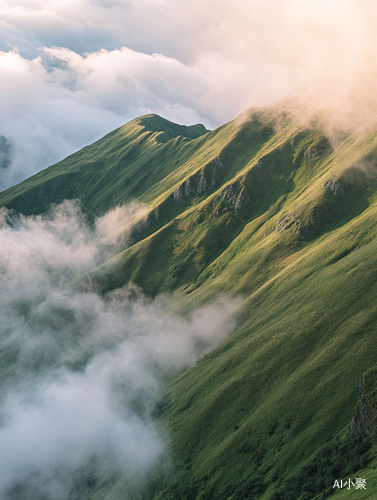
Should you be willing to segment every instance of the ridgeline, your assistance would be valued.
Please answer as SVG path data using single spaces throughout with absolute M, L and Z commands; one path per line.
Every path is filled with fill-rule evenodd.
M 74 286 L 85 286 L 89 279 L 104 293 L 133 281 L 149 296 L 171 291 L 185 312 L 220 295 L 243 297 L 236 328 L 226 340 L 192 367 L 167 382 L 163 398 L 157 402 L 153 418 L 170 434 L 174 463 L 168 470 L 161 465 L 154 470 L 147 488 L 134 497 L 146 500 L 238 500 L 242 499 L 299 500 L 324 498 L 335 493 L 335 498 L 349 498 L 350 490 L 333 488 L 335 479 L 366 478 L 367 489 L 356 492 L 359 499 L 376 498 L 377 483 L 375 443 L 377 334 L 377 129 L 343 135 L 334 145 L 318 122 L 302 125 L 287 114 L 270 109 L 254 109 L 212 132 L 199 125 L 184 128 L 154 115 L 143 116 L 114 131 L 102 139 L 0 194 L 0 205 L 27 215 L 45 213 L 52 203 L 78 198 L 90 221 L 118 205 L 137 200 L 148 205 L 148 213 L 136 222 L 127 241 L 108 262 L 80 278 Z M 121 495 L 122 480 L 114 477 L 106 495 L 106 479 L 87 484 L 76 499 L 97 500 Z

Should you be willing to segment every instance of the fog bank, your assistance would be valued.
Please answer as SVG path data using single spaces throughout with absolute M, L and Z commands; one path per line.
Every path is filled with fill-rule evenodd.
M 2 210 L 0 225 L 0 387 L 0 496 L 7 500 L 63 500 L 74 497 L 75 489 L 96 485 L 99 478 L 122 476 L 121 498 L 127 498 L 127 487 L 142 479 L 161 457 L 169 455 L 169 436 L 162 436 L 151 415 L 155 401 L 161 394 L 163 378 L 191 365 L 221 342 L 234 327 L 237 301 L 220 299 L 183 317 L 168 310 L 169 295 L 150 300 L 132 285 L 102 296 L 92 291 L 80 292 L 69 289 L 69 282 L 83 272 L 102 262 L 108 255 L 110 243 L 125 240 L 130 224 L 144 209 L 137 206 L 116 209 L 97 221 L 95 229 L 89 228 L 77 204 L 66 202 L 47 215 L 25 218 Z M 121 234 L 110 231 L 112 220 L 116 227 L 123 227 Z

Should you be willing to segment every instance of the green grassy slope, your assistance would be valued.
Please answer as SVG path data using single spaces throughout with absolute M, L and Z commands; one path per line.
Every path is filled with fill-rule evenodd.
M 333 492 L 338 499 L 354 493 L 333 489 L 334 480 L 350 476 L 367 478 L 368 490 L 354 492 L 361 498 L 375 498 L 377 484 L 375 440 L 370 438 L 368 446 L 356 432 L 348 433 L 363 373 L 377 365 L 377 166 L 377 135 L 375 130 L 350 135 L 333 147 L 318 124 L 305 127 L 282 114 L 275 115 L 269 110 L 257 110 L 210 133 L 198 126 L 188 130 L 151 115 L 134 121 L 87 148 L 0 195 L 0 203 L 27 213 L 45 211 L 49 202 L 80 195 L 87 213 L 100 214 L 113 205 L 135 198 L 150 204 L 150 213 L 135 225 L 130 245 L 89 275 L 105 292 L 133 280 L 149 295 L 174 291 L 184 311 L 224 293 L 243 297 L 237 328 L 223 344 L 169 384 L 163 399 L 165 411 L 158 416 L 159 425 L 172 433 L 175 470 L 152 483 L 144 498 L 153 499 L 296 499 L 324 498 Z M 100 483 L 87 492 L 87 498 L 105 499 Z M 84 275 L 75 285 L 82 286 L 88 278 Z M 112 488 L 122 490 L 121 482 Z
M 97 216 L 112 207 L 137 197 L 150 201 L 145 191 L 167 177 L 179 162 L 186 162 L 195 154 L 195 150 L 201 142 L 200 137 L 206 134 L 207 130 L 201 125 L 187 127 L 174 124 L 156 115 L 148 115 L 137 119 L 117 129 L 98 141 L 37 174 L 16 186 L 1 193 L 0 203 L 25 214 L 40 213 L 47 210 L 51 203 L 58 203 L 65 199 L 80 199 L 85 210 Z

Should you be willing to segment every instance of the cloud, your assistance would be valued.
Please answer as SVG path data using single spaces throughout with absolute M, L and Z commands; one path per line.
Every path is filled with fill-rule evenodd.
M 235 112 L 246 108 L 249 82 L 240 62 L 228 63 L 227 72 L 216 58 L 203 59 L 195 66 L 188 66 L 176 59 L 159 54 L 150 55 L 134 51 L 125 47 L 111 51 L 104 50 L 82 56 L 68 49 L 51 47 L 43 49 L 41 56 L 29 61 L 15 51 L 0 53 L 0 71 L 4 77 L 0 84 L 0 91 L 9 98 L 0 117 L 0 131 L 5 138 L 15 144 L 10 169 L 0 178 L 0 188 L 5 188 L 58 160 L 134 117 L 152 112 L 159 114 L 177 122 L 190 124 L 202 122 L 211 127 L 233 117 Z M 238 73 L 243 79 L 234 89 L 232 76 Z
M 0 118 L 0 134 L 14 144 L 10 168 L 2 172 L 1 187 L 5 188 L 103 135 L 110 130 L 141 114 L 154 112 L 174 121 L 187 124 L 201 122 L 211 129 L 231 119 L 249 107 L 271 104 L 289 95 L 310 112 L 325 111 L 332 121 L 344 127 L 356 128 L 375 118 L 377 105 L 376 93 L 377 69 L 374 58 L 377 47 L 377 9 L 372 0 L 283 0 L 214 0 L 181 2 L 177 0 L 122 0 L 106 1 L 82 0 L 75 2 L 26 1 L 21 2 L 3 1 L 0 10 L 1 33 L 0 52 L 1 91 L 4 97 Z
M 110 246 L 119 245 L 124 245 L 127 243 L 128 233 L 130 222 L 144 216 L 148 213 L 147 207 L 140 203 L 132 202 L 126 205 L 117 207 L 96 220 L 95 223 L 95 237 L 98 244 Z
M 43 65 L 41 58 L 37 58 L 31 61 L 23 58 L 16 52 L 0 53 L 0 71 L 2 75 L 0 82 L 0 92 L 8 97 L 1 106 L 1 134 L 15 145 L 10 156 L 11 164 L 7 171 L 1 172 L 0 183 L 1 189 L 20 181 L 27 176 L 57 161 L 91 140 L 96 134 L 101 135 L 122 123 L 123 119 L 118 115 L 116 120 L 114 113 L 98 107 L 92 107 L 90 102 L 81 101 L 63 84 L 53 82 L 49 73 Z
M 2 209 L 0 221 L 0 288 L 2 299 L 0 306 L 0 350 L 1 354 L 0 393 L 0 496 L 5 499 L 54 500 L 66 499 L 77 489 L 94 483 L 102 477 L 123 477 L 118 493 L 123 499 L 130 491 L 161 458 L 168 455 L 168 438 L 159 432 L 151 415 L 154 403 L 161 393 L 163 378 L 195 363 L 197 359 L 220 343 L 235 326 L 234 315 L 240 302 L 223 298 L 194 311 L 184 317 L 173 311 L 169 295 L 148 299 L 133 285 L 102 296 L 92 291 L 80 292 L 71 290 L 68 285 L 75 277 L 103 261 L 105 244 L 109 257 L 111 244 L 125 242 L 132 221 L 145 210 L 140 206 L 119 207 L 95 222 L 94 228 L 88 227 L 77 203 L 65 202 L 44 216 L 22 217 Z M 112 226 L 120 229 L 111 236 Z

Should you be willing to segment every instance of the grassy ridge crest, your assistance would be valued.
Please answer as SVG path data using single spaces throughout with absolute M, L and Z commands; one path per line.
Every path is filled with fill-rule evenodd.
M 170 475 L 158 475 L 143 494 L 145 499 L 295 499 L 324 498 L 331 493 L 337 498 L 346 498 L 345 492 L 332 490 L 333 474 L 355 474 L 368 480 L 368 490 L 358 493 L 361 498 L 373 498 L 373 486 L 377 486 L 375 443 L 373 435 L 366 446 L 361 435 L 349 430 L 363 373 L 376 367 L 377 323 L 377 135 L 375 129 L 347 136 L 334 145 L 318 121 L 310 126 L 295 121 L 288 114 L 256 109 L 212 132 L 201 126 L 182 127 L 151 114 L 137 119 L 48 169 L 0 194 L 0 204 L 26 214 L 40 213 L 65 198 L 79 198 L 89 218 L 98 216 L 115 206 L 136 199 L 148 204 L 150 212 L 136 223 L 128 241 L 107 263 L 83 276 L 74 286 L 85 286 L 89 281 L 105 292 L 134 281 L 151 297 L 162 292 L 173 293 L 185 312 L 223 293 L 244 298 L 235 330 L 224 343 L 167 385 L 157 423 L 171 432 L 175 466 Z M 359 458 L 336 469 L 337 457 L 351 453 L 354 446 Z M 92 486 L 85 499 L 103 499 L 103 484 Z M 310 470 L 317 480 L 316 488 L 310 486 Z M 307 478 L 299 488 L 300 476 Z M 368 395 L 375 389 L 368 384 Z M 327 466 L 332 472 L 324 476 Z

